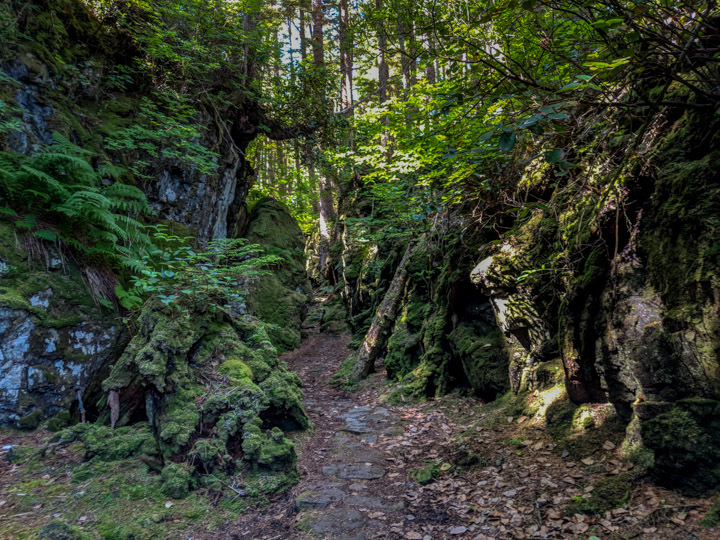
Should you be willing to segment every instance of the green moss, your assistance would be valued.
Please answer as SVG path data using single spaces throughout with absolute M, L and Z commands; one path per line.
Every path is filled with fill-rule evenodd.
M 330 378 L 329 383 L 330 385 L 342 388 L 346 390 L 353 390 L 358 382 L 353 380 L 352 375 L 354 368 L 356 358 L 356 354 L 351 354 L 345 360 L 338 371 Z
M 227 450 L 224 443 L 216 439 L 200 439 L 194 443 L 192 452 L 190 453 L 191 457 L 196 457 L 202 464 L 205 471 L 212 471 L 215 467 L 215 463 L 218 461 L 223 461 L 230 458 L 227 454 Z
M 114 430 L 107 426 L 89 423 L 74 425 L 55 434 L 51 440 L 66 443 L 76 441 L 82 442 L 85 450 L 85 459 L 97 458 L 103 461 L 115 461 L 141 455 L 156 456 L 158 452 L 154 437 L 148 427 L 136 425 L 118 428 Z
M 347 311 L 342 299 L 339 295 L 336 299 L 329 303 L 323 305 L 320 330 L 324 332 L 341 332 L 347 330 Z
M 713 502 L 710 508 L 702 520 L 701 523 L 702 526 L 708 528 L 714 528 L 720 525 L 720 498 L 716 498 Z
M 71 526 L 64 522 L 57 519 L 55 519 L 48 524 L 42 527 L 38 533 L 39 537 L 49 540 L 85 540 L 93 537 L 77 527 Z
M 661 294 L 668 308 L 673 309 L 696 302 L 702 290 L 697 284 L 706 284 L 716 277 L 716 270 L 720 264 L 720 244 L 714 223 L 720 201 L 720 188 L 717 184 L 717 163 L 720 156 L 717 150 L 717 122 L 710 122 L 693 112 L 686 112 L 653 149 L 654 164 L 659 170 L 652 199 L 653 211 L 644 218 L 644 233 L 640 239 L 640 248 L 646 261 L 652 283 Z
M 627 472 L 601 479 L 590 494 L 573 498 L 574 500 L 565 508 L 565 514 L 569 516 L 576 514 L 596 514 L 603 515 L 606 511 L 625 506 L 632 492 L 635 482 L 638 478 L 638 474 L 634 472 Z
M 429 484 L 435 480 L 439 475 L 440 471 L 436 463 L 431 463 L 410 473 L 410 477 L 421 485 L 425 485 Z
M 300 389 L 301 382 L 296 374 L 288 371 L 276 371 L 259 385 L 269 403 L 272 407 L 274 421 L 287 429 L 307 429 L 309 422 L 302 408 L 302 393 Z
M 720 413 L 720 402 L 701 398 L 691 398 L 678 401 L 670 409 L 642 422 L 640 428 L 644 446 L 654 452 L 653 466 L 650 472 L 656 481 L 664 485 L 678 487 L 687 493 L 695 495 L 717 490 L 720 483 Z
M 284 437 L 282 431 L 276 427 L 268 434 L 266 440 L 261 446 L 257 462 L 262 466 L 266 467 L 272 470 L 290 470 L 294 469 L 297 458 L 293 443 Z
M 180 388 L 167 399 L 167 404 L 157 421 L 160 427 L 158 436 L 165 456 L 167 457 L 177 452 L 182 448 L 188 445 L 200 419 L 200 412 L 194 399 L 201 394 L 201 388 L 196 385 L 189 385 Z
M 71 417 L 70 412 L 66 410 L 59 411 L 52 417 L 47 421 L 47 427 L 48 431 L 55 432 L 59 431 L 69 424 Z
M 596 410 L 586 405 L 576 405 L 565 398 L 557 400 L 549 405 L 545 412 L 547 430 L 556 442 L 558 451 L 567 450 L 573 458 L 580 459 L 591 456 L 607 439 L 619 445 L 624 434 L 624 423 L 622 419 L 605 408 Z
M 260 244 L 268 254 L 280 256 L 284 261 L 272 269 L 272 274 L 263 276 L 250 286 L 249 294 L 246 300 L 249 311 L 267 325 L 265 329 L 269 339 L 281 353 L 297 348 L 300 343 L 300 328 L 311 292 L 311 288 L 305 269 L 304 238 L 297 224 L 288 211 L 282 204 L 270 199 L 263 199 L 255 204 L 249 217 L 249 224 L 245 236 L 250 242 Z
M 171 498 L 178 499 L 186 498 L 189 493 L 191 480 L 191 475 L 187 467 L 183 465 L 175 463 L 169 463 L 162 469 L 161 480 L 161 492 Z
M 460 358 L 464 371 L 471 386 L 478 391 L 481 396 L 488 399 L 494 399 L 496 395 L 501 394 L 509 389 L 508 368 L 508 356 L 505 349 L 503 336 L 499 329 L 474 325 L 470 323 L 460 323 L 449 336 L 449 340 L 455 355 Z
M 236 382 L 242 379 L 252 379 L 253 375 L 252 371 L 248 365 L 243 360 L 236 358 L 228 358 L 218 367 L 218 371 L 222 374 L 228 376 L 232 382 Z
M 33 411 L 18 419 L 17 423 L 20 428 L 30 430 L 38 427 L 43 418 L 43 414 L 41 410 L 37 409 Z

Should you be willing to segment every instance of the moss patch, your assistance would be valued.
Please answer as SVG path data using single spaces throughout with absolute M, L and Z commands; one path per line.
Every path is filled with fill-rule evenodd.
M 627 472 L 602 479 L 591 493 L 583 496 L 574 497 L 572 502 L 568 504 L 565 510 L 565 514 L 569 516 L 576 514 L 604 514 L 606 511 L 625 506 L 629 499 L 638 476 L 636 472 Z

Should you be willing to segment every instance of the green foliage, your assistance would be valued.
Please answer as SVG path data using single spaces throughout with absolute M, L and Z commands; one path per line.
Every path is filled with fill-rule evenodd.
M 184 96 L 176 94 L 172 96 L 155 96 L 154 102 L 147 98 L 143 98 L 139 113 L 132 125 L 112 133 L 105 141 L 105 145 L 108 150 L 122 152 L 126 155 L 136 153 L 140 155 L 140 159 L 134 159 L 129 167 L 137 177 L 148 178 L 153 176 L 147 172 L 152 164 L 172 162 L 185 164 L 194 168 L 201 174 L 211 174 L 216 170 L 218 155 L 208 149 L 199 142 L 205 128 L 196 122 L 197 110 L 190 105 Z
M 137 261 L 134 269 L 137 273 L 131 279 L 132 286 L 128 289 L 116 288 L 121 304 L 130 309 L 140 306 L 143 297 L 157 298 L 165 305 L 177 306 L 182 312 L 188 312 L 188 308 L 183 306 L 183 299 L 206 305 L 210 311 L 227 310 L 244 299 L 241 292 L 250 280 L 269 273 L 266 267 L 277 264 L 283 260 L 278 256 L 265 254 L 263 249 L 257 244 L 248 245 L 244 239 L 217 239 L 210 242 L 206 251 L 198 252 L 185 243 L 188 239 L 165 233 L 163 226 L 154 235 L 156 247 L 141 259 Z
M 118 183 L 106 186 L 89 162 L 92 155 L 55 133 L 55 143 L 36 156 L 24 156 L 12 153 L 0 153 L 0 205 L 4 206 L 2 213 L 14 220 L 16 229 L 32 232 L 37 237 L 50 242 L 60 242 L 74 249 L 89 261 L 109 263 L 117 268 L 131 267 L 150 244 L 146 229 L 137 219 L 142 214 L 151 212 L 144 194 L 136 187 Z
M 703 518 L 701 522 L 702 527 L 711 528 L 717 527 L 720 523 L 720 498 L 716 498 L 713 502 L 712 505 L 705 516 Z

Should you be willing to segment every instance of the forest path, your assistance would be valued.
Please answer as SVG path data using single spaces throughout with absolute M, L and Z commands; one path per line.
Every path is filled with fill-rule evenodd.
M 330 386 L 329 380 L 349 354 L 347 335 L 319 332 L 320 305 L 314 305 L 305 328 L 307 335 L 300 348 L 282 357 L 302 379 L 306 412 L 314 425 L 313 433 L 300 434 L 296 440 L 300 481 L 293 489 L 275 498 L 264 508 L 243 514 L 236 521 L 206 535 L 192 535 L 193 540 L 207 539 L 302 540 L 313 538 L 342 540 L 371 538 L 416 540 L 558 539 L 677 539 L 710 540 L 717 531 L 703 529 L 699 524 L 711 501 L 686 498 L 645 481 L 625 493 L 626 505 L 605 513 L 589 516 L 568 511 L 566 506 L 612 479 L 622 480 L 633 466 L 620 458 L 618 444 L 593 440 L 595 450 L 589 458 L 574 457 L 555 443 L 544 428 L 525 417 L 507 417 L 507 412 L 460 391 L 436 400 L 391 407 L 382 401 L 388 390 L 382 365 L 352 393 Z M 422 468 L 429 473 L 427 485 L 419 485 L 410 474 Z
M 401 408 L 387 407 L 376 402 L 383 375 L 377 374 L 357 392 L 347 392 L 329 385 L 328 380 L 339 368 L 350 352 L 347 346 L 350 340 L 348 335 L 319 333 L 319 311 L 314 311 L 308 318 L 307 335 L 300 348 L 284 355 L 282 359 L 302 378 L 305 409 L 315 428 L 310 438 L 298 441 L 300 482 L 284 497 L 273 502 L 259 514 L 244 516 L 227 530 L 230 537 L 263 539 L 314 538 L 358 539 L 388 535 L 397 538 L 403 523 L 408 517 L 403 496 L 407 492 L 407 470 L 394 464 L 391 450 L 405 434 L 407 421 Z

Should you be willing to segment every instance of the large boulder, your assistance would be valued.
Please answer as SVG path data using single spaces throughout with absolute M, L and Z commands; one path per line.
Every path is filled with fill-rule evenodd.
M 279 256 L 283 260 L 272 269 L 272 274 L 254 282 L 250 286 L 247 302 L 248 309 L 254 315 L 262 320 L 273 344 L 281 351 L 287 351 L 298 347 L 300 343 L 300 325 L 306 314 L 307 305 L 312 296 L 312 290 L 305 266 L 305 240 L 299 227 L 284 205 L 267 197 L 257 202 L 250 213 L 248 226 L 244 236 L 249 243 L 262 245 L 267 254 Z
M 33 237 L 16 234 L 11 225 L 0 221 L 0 424 L 34 429 L 45 418 L 79 405 L 78 396 L 82 397 L 94 376 L 102 366 L 110 363 L 119 353 L 119 329 L 110 316 L 97 306 L 85 283 L 86 277 L 80 269 L 61 257 L 60 252 Z

